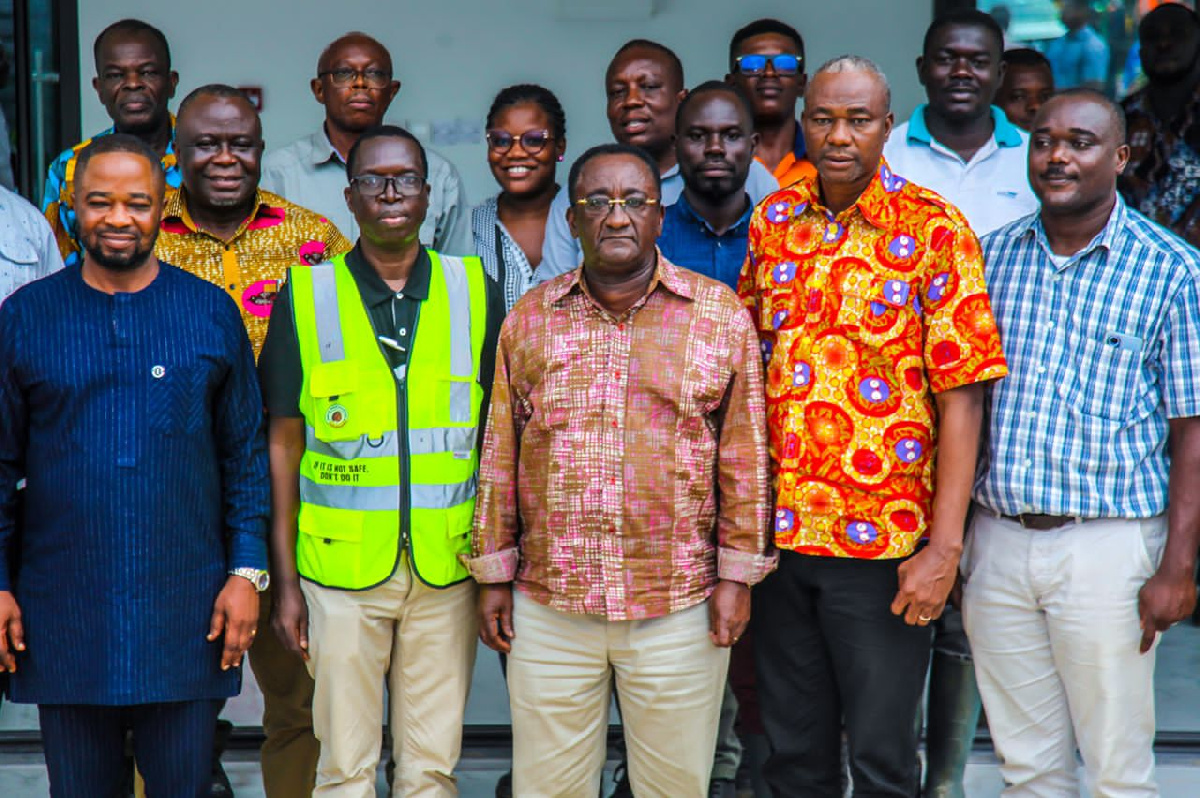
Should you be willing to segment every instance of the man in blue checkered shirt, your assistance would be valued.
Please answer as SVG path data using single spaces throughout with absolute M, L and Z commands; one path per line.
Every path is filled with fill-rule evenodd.
M 1126 206 L 1116 193 L 1116 180 L 1128 161 L 1123 114 L 1111 101 L 1094 91 L 1067 90 L 1043 106 L 1033 124 L 1028 175 L 1042 210 L 993 232 L 983 240 L 989 288 L 1011 375 L 990 388 L 989 439 L 974 494 L 977 506 L 962 558 L 965 626 L 972 645 L 985 708 L 1010 796 L 1077 796 L 1075 749 L 1080 749 L 1094 797 L 1157 796 L 1152 748 L 1155 725 L 1153 682 L 1156 635 L 1190 614 L 1197 597 L 1193 580 L 1200 524 L 1200 350 L 1200 255 L 1185 242 Z

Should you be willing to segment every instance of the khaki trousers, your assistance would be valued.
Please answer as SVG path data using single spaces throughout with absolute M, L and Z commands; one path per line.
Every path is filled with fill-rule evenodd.
M 264 701 L 263 728 L 266 739 L 261 749 L 261 767 L 266 798 L 293 798 L 312 795 L 320 746 L 313 732 L 312 704 L 314 684 L 303 660 L 286 649 L 271 628 L 272 591 L 268 590 L 260 595 L 259 631 L 248 653 L 249 661 Z
M 475 657 L 477 633 L 476 584 L 471 580 L 443 589 L 432 588 L 415 577 L 405 554 L 390 581 L 367 591 L 332 590 L 304 581 L 301 586 L 308 603 L 310 623 L 310 671 L 314 678 L 313 722 L 320 749 L 314 795 L 343 798 L 374 798 L 384 715 L 384 678 L 388 683 L 395 777 L 392 796 L 411 798 L 457 796 L 454 769 L 459 759 L 466 702 Z
M 513 794 L 525 798 L 593 798 L 598 794 L 605 758 L 608 709 L 614 676 L 623 721 L 632 789 L 637 798 L 703 798 L 707 796 L 730 650 L 714 647 L 709 638 L 708 602 L 666 616 L 642 621 L 610 621 L 601 616 L 567 614 L 544 606 L 514 591 L 514 639 L 507 669 L 514 739 Z

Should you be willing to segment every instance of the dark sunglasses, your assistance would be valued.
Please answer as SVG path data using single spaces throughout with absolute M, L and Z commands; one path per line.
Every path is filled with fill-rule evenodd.
M 735 59 L 738 71 L 745 75 L 761 75 L 765 73 L 768 64 L 772 65 L 776 75 L 793 75 L 798 74 L 803 58 L 794 55 L 780 53 L 768 55 L 758 54 L 744 55 Z
M 523 150 L 529 154 L 535 154 L 541 151 L 553 140 L 553 136 L 546 130 L 529 130 L 516 138 L 504 130 L 492 130 L 487 132 L 485 137 L 489 147 L 498 152 L 504 153 L 509 151 L 515 142 L 519 141 Z

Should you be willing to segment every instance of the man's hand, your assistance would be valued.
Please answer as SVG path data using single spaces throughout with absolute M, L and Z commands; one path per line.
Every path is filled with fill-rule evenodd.
M 903 617 L 907 624 L 924 626 L 940 616 L 957 578 L 960 550 L 931 543 L 898 567 L 899 590 L 891 606 L 892 614 Z
M 512 618 L 513 606 L 512 583 L 480 585 L 478 606 L 480 637 L 484 644 L 495 651 L 507 654 L 511 651 L 511 640 L 515 638 Z
M 17 671 L 16 652 L 25 651 L 24 634 L 20 610 L 13 593 L 6 591 L 0 591 L 0 671 L 7 672 L 13 672 Z
M 1153 645 L 1157 633 L 1164 632 L 1174 624 L 1190 616 L 1196 604 L 1197 596 L 1196 584 L 1191 571 L 1177 568 L 1167 569 L 1161 568 L 1143 585 L 1138 594 L 1138 604 L 1142 634 L 1139 651 L 1146 654 Z
M 274 587 L 272 615 L 271 622 L 273 630 L 286 649 L 306 661 L 310 659 L 308 651 L 309 644 L 308 613 L 306 601 L 298 583 L 294 582 Z
M 242 576 L 230 575 L 215 602 L 209 633 L 206 638 L 211 643 L 224 633 L 225 639 L 221 662 L 222 671 L 239 666 L 243 655 L 254 640 L 259 613 L 259 598 L 253 584 Z
M 720 580 L 709 600 L 710 620 L 710 638 L 716 647 L 730 647 L 739 640 L 749 623 L 751 612 L 751 590 L 746 584 L 726 580 Z

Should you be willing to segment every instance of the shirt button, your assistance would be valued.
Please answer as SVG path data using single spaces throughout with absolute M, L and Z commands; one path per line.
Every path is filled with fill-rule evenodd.
M 1045 373 L 1046 371 L 1046 367 L 1044 366 L 1039 366 L 1037 370 L 1038 374 Z
M 397 292 L 396 294 L 396 298 L 399 299 L 403 299 L 405 296 L 403 292 Z
M 618 323 L 617 327 L 619 331 L 623 331 L 625 327 L 626 326 L 622 323 Z
M 1055 325 L 1053 321 L 1052 320 L 1046 322 L 1046 326 L 1048 329 L 1052 329 Z
M 404 327 L 399 330 L 399 336 L 403 337 L 407 335 L 407 331 Z
M 614 377 L 618 380 L 622 377 L 620 371 L 615 371 L 614 373 Z
M 1033 463 L 1031 459 L 1025 459 L 1024 464 L 1025 468 L 1031 468 Z
M 614 427 L 614 428 L 618 427 L 618 422 L 614 420 L 612 423 L 612 427 Z

